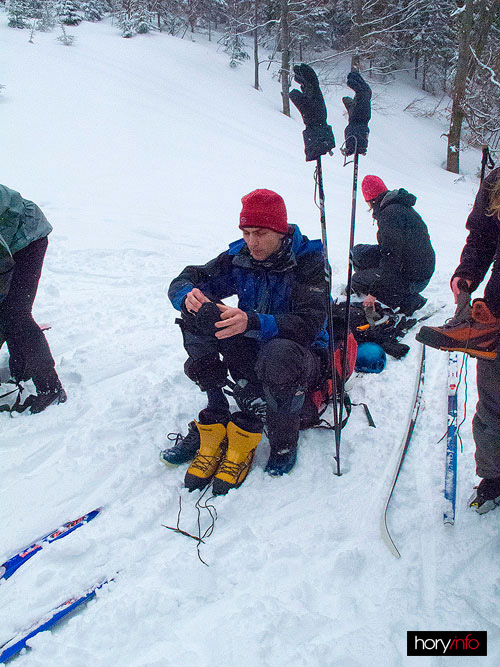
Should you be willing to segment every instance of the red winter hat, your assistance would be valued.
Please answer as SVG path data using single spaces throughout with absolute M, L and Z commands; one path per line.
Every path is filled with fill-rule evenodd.
M 264 227 L 284 234 L 288 233 L 287 212 L 283 198 L 275 192 L 265 189 L 257 189 L 244 196 L 241 201 L 243 206 L 240 215 L 240 219 L 239 228 L 252 227 Z
M 364 199 L 368 202 L 374 199 L 383 193 L 389 191 L 385 184 L 380 177 L 373 175 L 366 175 L 361 183 L 361 187 Z

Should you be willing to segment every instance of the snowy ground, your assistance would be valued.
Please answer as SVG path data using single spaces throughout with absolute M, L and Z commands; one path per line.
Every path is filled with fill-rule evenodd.
M 457 525 L 442 526 L 444 442 L 438 443 L 446 423 L 446 355 L 429 349 L 424 405 L 389 514 L 389 523 L 403 558 L 396 561 L 380 538 L 379 520 L 411 402 L 419 350 L 410 333 L 411 352 L 403 361 L 390 360 L 384 374 L 355 378 L 351 398 L 368 403 L 378 426 L 370 429 L 360 408 L 355 409 L 342 437 L 342 477 L 333 475 L 332 438 L 328 432 L 303 433 L 297 467 L 284 479 L 271 479 L 263 471 L 269 447 L 263 441 L 252 473 L 241 489 L 215 501 L 218 515 L 214 533 L 201 549 L 207 568 L 198 559 L 194 541 L 166 530 L 161 524 L 176 525 L 179 494 L 183 500 L 182 528 L 196 531 L 194 499 L 181 488 L 185 468 L 167 470 L 157 459 L 168 432 L 182 430 L 203 405 L 202 397 L 183 375 L 181 339 L 165 289 L 185 264 L 205 262 L 236 237 L 241 195 L 262 186 L 282 193 L 292 221 L 311 237 L 319 237 L 319 215 L 313 201 L 313 167 L 303 160 L 302 122 L 294 110 L 292 120 L 281 115 L 279 85 L 263 67 L 262 93 L 252 89 L 252 64 L 231 71 L 225 55 L 198 34 L 193 42 L 156 34 L 124 40 L 108 22 L 70 29 L 77 39 L 74 47 L 61 46 L 54 33 L 38 34 L 30 45 L 27 31 L 9 29 L 0 11 L 2 61 L 0 107 L 1 181 L 39 204 L 54 226 L 35 309 L 37 320 L 53 324 L 48 338 L 69 397 L 68 403 L 37 416 L 1 417 L 0 561 L 62 523 L 103 504 L 106 510 L 95 521 L 39 554 L 0 589 L 0 645 L 51 608 L 103 578 L 115 577 L 89 606 L 62 627 L 31 640 L 34 650 L 16 660 L 27 667 L 218 665 L 352 667 L 442 664 L 440 658 L 406 658 L 406 630 L 488 630 L 488 658 L 455 658 L 453 665 L 500 665 L 498 543 L 500 512 L 481 517 L 465 508 L 475 481 L 470 421 L 475 401 L 475 362 L 469 361 L 468 421 L 463 426 L 464 453 L 459 457 Z M 422 94 L 410 80 L 387 86 L 375 85 L 369 155 L 360 159 L 360 175 L 379 174 L 390 187 L 405 187 L 418 196 L 416 208 L 427 222 L 438 257 L 437 273 L 426 292 L 430 308 L 444 307 L 430 322 L 439 323 L 453 311 L 448 284 L 465 238 L 464 224 L 478 187 L 479 153 L 464 153 L 462 178 L 443 171 L 446 125 L 437 118 L 414 117 L 403 109 Z M 345 282 L 352 174 L 337 151 L 323 162 L 330 246 L 336 294 Z M 329 118 L 339 143 L 346 123 L 340 97 L 351 92 L 342 86 L 328 91 Z M 359 196 L 356 241 L 372 242 L 376 230 Z M 0 367 L 6 375 L 7 353 L 1 350 Z

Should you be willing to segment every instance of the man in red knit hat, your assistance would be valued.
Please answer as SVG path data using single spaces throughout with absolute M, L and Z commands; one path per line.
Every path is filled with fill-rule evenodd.
M 352 287 L 357 293 L 365 296 L 363 304 L 373 309 L 376 299 L 393 308 L 400 308 L 404 314 L 410 315 L 425 304 L 426 300 L 420 293 L 428 284 L 435 268 L 435 256 L 425 223 L 413 208 L 417 198 L 402 188 L 390 192 L 380 176 L 366 175 L 362 182 L 361 187 L 364 198 L 367 202 L 378 225 L 377 238 L 377 245 L 361 244 L 356 245 L 353 250 L 353 264 L 355 271 L 352 280 Z
M 271 451 L 265 471 L 276 477 L 290 472 L 296 461 L 301 412 L 307 390 L 317 386 L 322 374 L 324 355 L 328 345 L 326 322 L 327 288 L 321 242 L 308 240 L 295 225 L 288 225 L 286 206 L 281 196 L 267 189 L 257 189 L 243 197 L 239 225 L 243 238 L 231 243 L 228 249 L 203 266 L 188 266 L 170 284 L 169 297 L 174 307 L 183 314 L 179 322 L 188 358 L 184 367 L 186 375 L 207 394 L 208 404 L 190 424 L 187 435 L 161 454 L 162 461 L 170 466 L 192 461 L 185 476 L 185 485 L 189 490 L 202 489 L 213 481 L 213 494 L 220 495 L 240 486 L 248 474 L 265 423 Z M 224 389 L 229 371 L 235 383 L 234 396 L 240 411 L 231 414 Z M 223 300 L 235 294 L 238 298 L 238 307 L 224 305 Z

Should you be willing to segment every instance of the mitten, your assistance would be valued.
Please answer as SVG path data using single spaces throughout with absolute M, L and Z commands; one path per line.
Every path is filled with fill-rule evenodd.
M 371 89 L 358 72 L 352 70 L 347 77 L 347 85 L 356 92 L 353 100 L 351 97 L 343 97 L 342 100 L 348 113 L 349 122 L 344 132 L 345 140 L 345 144 L 342 151 L 345 156 L 353 155 L 356 151 L 361 154 L 366 154 L 368 143 L 368 136 L 369 132 L 368 123 L 371 117 L 371 99 L 372 93 Z
M 335 146 L 334 136 L 330 125 L 326 124 L 327 116 L 327 110 L 317 77 L 313 69 L 306 64 L 294 65 L 295 80 L 300 86 L 302 92 L 295 89 L 290 92 L 290 98 L 301 114 L 306 127 L 303 133 L 306 161 L 315 160 L 332 150 Z

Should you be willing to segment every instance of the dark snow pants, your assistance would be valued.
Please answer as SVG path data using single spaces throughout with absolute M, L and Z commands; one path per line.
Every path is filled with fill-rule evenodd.
M 415 295 L 421 293 L 430 282 L 430 278 L 425 281 L 407 281 L 402 274 L 394 276 L 391 283 L 379 285 L 375 290 L 371 291 L 372 284 L 381 277 L 380 267 L 381 255 L 378 245 L 358 244 L 353 249 L 353 265 L 355 272 L 352 277 L 352 287 L 357 293 L 366 295 L 370 293 L 383 303 L 392 308 L 400 307 L 405 308 Z
M 15 253 L 13 257 L 15 263 L 9 291 L 5 299 L 0 305 L 0 327 L 9 349 L 10 358 L 9 363 L 11 375 L 18 382 L 32 378 L 37 391 L 49 391 L 58 388 L 58 379 L 53 358 L 44 334 L 32 317 L 32 309 L 38 286 L 45 254 L 49 240 L 45 237 L 31 243 L 25 248 Z
M 182 326 L 184 342 L 184 346 L 189 356 L 185 366 L 186 375 L 198 384 L 203 391 L 213 390 L 224 385 L 228 369 L 235 382 L 244 379 L 255 386 L 257 395 L 262 396 L 267 402 L 267 412 L 266 421 L 271 448 L 296 444 L 300 426 L 300 412 L 304 403 L 306 390 L 317 385 L 320 377 L 321 363 L 320 357 L 310 349 L 288 339 L 276 338 L 262 344 L 252 338 L 240 335 L 221 340 L 214 337 L 196 334 Z
M 476 471 L 478 476 L 484 478 L 500 478 L 500 348 L 496 360 L 477 359 L 477 383 L 479 400 L 476 407 L 476 413 L 473 419 L 473 434 L 476 446 Z

